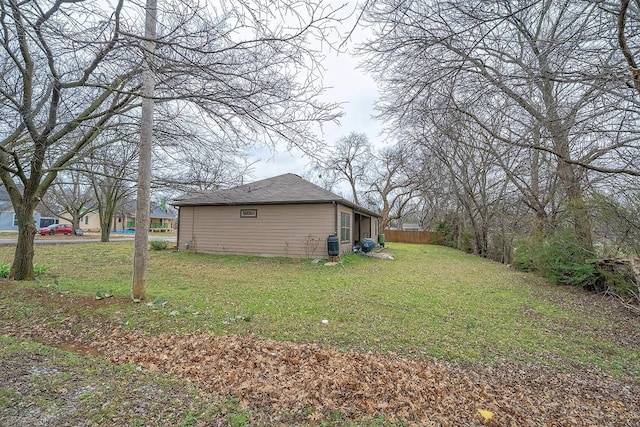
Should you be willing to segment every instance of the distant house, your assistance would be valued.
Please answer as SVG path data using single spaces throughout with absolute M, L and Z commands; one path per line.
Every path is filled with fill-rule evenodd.
M 405 231 L 423 231 L 423 227 L 416 223 L 403 223 L 402 226 L 402 230 Z
M 312 257 L 328 255 L 327 239 L 331 235 L 336 235 L 341 253 L 351 251 L 355 243 L 366 237 L 377 238 L 379 227 L 380 215 L 353 203 L 293 174 L 286 174 L 228 189 L 184 195 L 171 203 L 179 208 L 178 221 L 178 247 L 208 253 L 246 254 L 269 256 Z
M 117 232 L 135 231 L 135 213 L 122 212 L 118 213 L 114 216 L 111 229 Z
M 175 214 L 162 209 L 160 207 L 156 207 L 150 214 L 150 231 L 154 232 L 171 231 L 175 230 Z
M 80 225 L 79 223 L 80 228 L 86 231 L 96 232 L 100 232 L 101 229 L 100 218 L 99 214 L 96 212 L 86 212 L 80 219 Z
M 0 186 L 0 231 L 18 231 L 18 224 L 14 209 L 7 192 L 4 186 Z M 54 216 L 41 215 L 41 213 L 35 210 L 34 215 L 35 224 L 36 228 L 45 227 L 58 222 L 58 219 Z
M 0 203 L 0 231 L 18 231 L 18 226 L 16 216 L 11 201 L 2 200 Z M 36 227 L 40 226 L 39 225 L 39 217 L 36 221 Z
M 79 227 L 86 232 L 99 232 L 101 228 L 100 223 L 99 217 L 98 213 L 94 212 L 86 212 L 80 219 L 79 223 Z M 72 224 L 69 220 L 63 218 L 70 218 L 71 216 L 68 212 L 64 212 L 60 214 L 60 218 L 59 223 L 64 224 Z
M 155 232 L 174 231 L 176 220 L 175 213 L 166 211 L 156 206 L 150 213 L 149 222 L 149 230 Z M 112 229 L 118 232 L 127 231 L 134 231 L 136 228 L 136 217 L 134 213 L 124 213 L 115 215 Z

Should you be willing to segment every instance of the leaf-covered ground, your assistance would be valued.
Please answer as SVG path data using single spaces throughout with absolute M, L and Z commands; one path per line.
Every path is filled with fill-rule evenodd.
M 407 353 L 401 354 L 360 351 L 341 351 L 326 344 L 261 339 L 249 334 L 234 336 L 205 333 L 156 333 L 163 328 L 145 328 L 129 323 L 121 312 L 133 306 L 126 297 L 109 298 L 110 310 L 92 296 L 75 296 L 52 287 L 20 285 L 3 280 L 0 284 L 0 336 L 12 337 L 0 341 L 0 426 L 102 426 L 125 425 L 172 426 L 250 425 L 373 426 L 408 425 L 475 426 L 640 426 L 640 384 L 637 363 L 624 363 L 610 374 L 587 363 L 575 363 L 562 352 L 539 352 L 548 360 L 516 359 L 512 353 L 496 359 L 496 364 L 455 362 Z M 640 319 L 621 310 L 612 300 L 577 290 L 558 293 L 554 306 L 577 321 L 543 323 L 567 340 L 579 340 L 592 333 L 604 339 L 589 347 L 600 356 L 620 346 L 632 357 L 640 353 Z M 31 346 L 33 341 L 83 356 L 71 363 L 57 352 Z M 529 307 L 520 314 L 542 323 L 543 314 Z M 606 316 L 602 324 L 578 320 Z M 16 349 L 2 349 L 3 342 L 9 342 Z M 139 309 L 156 312 L 141 305 Z
M 621 384 L 597 372 L 585 372 L 581 375 L 568 375 L 532 366 L 504 365 L 497 366 L 465 365 L 435 361 L 414 361 L 392 355 L 345 353 L 311 344 L 287 343 L 241 337 L 218 337 L 198 335 L 146 337 L 115 330 L 112 335 L 92 343 L 116 362 L 130 362 L 147 369 L 171 372 L 196 382 L 207 389 L 235 395 L 244 400 L 248 405 L 301 413 L 311 407 L 319 413 L 335 409 L 351 417 L 380 414 L 393 418 L 397 417 L 422 424 L 468 425 L 478 421 L 478 409 L 493 413 L 492 421 L 500 425 L 640 425 L 640 387 Z
M 143 371 L 171 373 L 190 382 L 206 393 L 222 396 L 235 396 L 244 407 L 251 408 L 262 414 L 257 420 L 266 425 L 273 424 L 327 423 L 326 415 L 338 411 L 345 419 L 372 419 L 381 416 L 388 420 L 401 420 L 411 425 L 615 426 L 640 426 L 640 384 L 617 381 L 597 370 L 566 373 L 533 365 L 506 363 L 491 366 L 483 364 L 462 364 L 437 360 L 414 360 L 391 354 L 387 355 L 340 351 L 310 343 L 280 342 L 249 337 L 217 336 L 205 334 L 162 334 L 158 336 L 146 336 L 134 331 L 86 326 L 78 334 L 78 319 L 67 317 L 54 329 L 43 325 L 29 330 L 20 330 L 5 324 L 0 330 L 4 334 L 26 338 L 88 354 L 98 354 L 117 364 L 133 364 Z M 4 379 L 3 389 L 10 387 Z

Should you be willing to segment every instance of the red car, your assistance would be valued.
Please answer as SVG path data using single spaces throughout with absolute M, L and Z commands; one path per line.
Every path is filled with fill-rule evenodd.
M 55 235 L 57 234 L 70 235 L 73 233 L 72 224 L 54 224 L 47 227 L 40 228 L 38 232 L 41 235 Z

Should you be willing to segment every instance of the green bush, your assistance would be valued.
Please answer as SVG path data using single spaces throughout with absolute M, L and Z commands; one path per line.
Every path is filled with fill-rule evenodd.
M 0 265 L 0 278 L 6 278 L 8 277 L 10 272 L 11 266 L 10 264 L 2 264 L 4 265 Z M 40 276 L 45 275 L 48 269 L 46 266 L 42 265 L 34 265 L 34 272 L 36 276 Z
M 447 213 L 443 219 L 436 224 L 435 231 L 444 237 L 442 245 L 455 248 L 457 247 L 457 238 L 459 222 L 457 218 L 454 214 Z
M 538 238 L 525 239 L 518 243 L 513 255 L 513 265 L 520 270 L 536 272 L 551 282 L 557 284 L 566 284 L 587 287 L 593 287 L 595 280 L 595 268 L 591 260 L 593 254 L 580 246 L 576 239 L 574 234 L 567 230 L 544 239 Z
M 168 245 L 168 242 L 166 241 L 161 241 L 153 240 L 155 241 L 150 241 L 150 248 L 153 250 L 163 250 L 167 249 Z
M 46 274 L 46 273 L 48 269 L 46 266 L 42 265 L 36 265 L 38 264 L 34 265 L 34 272 L 36 276 L 40 276 Z

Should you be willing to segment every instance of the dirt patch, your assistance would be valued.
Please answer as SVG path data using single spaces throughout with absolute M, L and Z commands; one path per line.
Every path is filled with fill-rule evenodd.
M 60 343 L 53 345 L 57 348 L 61 350 L 68 351 L 84 356 L 97 356 L 101 355 L 99 351 L 95 348 L 83 345 L 72 344 L 68 343 Z

